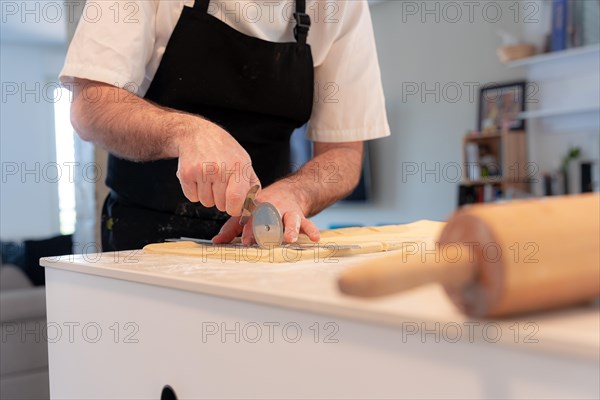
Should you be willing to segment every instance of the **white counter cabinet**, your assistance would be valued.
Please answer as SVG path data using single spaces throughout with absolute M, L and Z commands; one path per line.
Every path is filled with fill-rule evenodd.
M 46 267 L 48 325 L 44 332 L 49 342 L 50 386 L 52 399 L 160 399 L 165 384 L 173 388 L 177 399 L 299 398 L 341 399 L 430 398 L 598 398 L 600 394 L 600 316 L 597 305 L 526 316 L 516 320 L 468 320 L 453 307 L 440 287 L 433 285 L 377 301 L 348 298 L 338 293 L 335 283 L 338 272 L 372 256 L 359 256 L 325 263 L 308 261 L 291 264 L 251 264 L 146 254 L 140 251 L 42 259 L 41 264 Z

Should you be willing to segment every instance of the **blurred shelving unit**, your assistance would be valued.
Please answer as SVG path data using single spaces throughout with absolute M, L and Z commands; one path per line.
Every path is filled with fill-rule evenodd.
M 554 171 L 558 168 L 561 159 L 570 147 L 578 147 L 583 151 L 579 161 L 593 164 L 592 172 L 595 182 L 594 189 L 598 191 L 598 178 L 600 174 L 600 102 L 600 44 L 582 47 L 533 56 L 506 64 L 510 68 L 524 68 L 529 83 L 526 92 L 526 112 L 521 113 L 520 117 L 527 120 L 529 159 L 538 171 L 537 176 L 533 183 L 533 192 L 537 195 L 543 195 L 542 174 Z M 580 191 L 578 178 L 570 179 L 569 193 L 576 193 Z M 572 174 L 578 175 L 577 166 L 574 164 Z

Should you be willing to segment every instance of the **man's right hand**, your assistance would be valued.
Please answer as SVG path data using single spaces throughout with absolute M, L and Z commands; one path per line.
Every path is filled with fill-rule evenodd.
M 71 106 L 71 122 L 76 131 L 83 140 L 90 141 L 125 159 L 136 161 L 148 161 L 179 157 L 179 165 L 177 174 L 186 197 L 193 202 L 200 202 L 207 207 L 214 206 L 232 216 L 239 216 L 247 193 L 252 186 L 260 183 L 252 167 L 249 155 L 233 137 L 217 125 L 200 117 L 159 106 L 123 89 L 101 82 L 75 78 L 70 84 L 73 91 L 73 102 Z
M 232 216 L 240 216 L 243 204 L 250 187 L 261 184 L 251 164 L 250 156 L 233 137 L 219 126 L 208 121 L 193 117 L 195 121 L 190 130 L 173 138 L 177 144 L 179 161 L 177 174 L 185 196 L 192 202 L 199 202 L 206 207 L 214 206 Z

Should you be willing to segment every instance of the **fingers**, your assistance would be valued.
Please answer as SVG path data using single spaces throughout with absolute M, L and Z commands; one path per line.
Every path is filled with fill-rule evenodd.
M 226 197 L 227 183 L 222 180 L 218 179 L 212 183 L 212 194 L 214 201 L 215 205 L 219 211 L 226 211 Z
M 194 184 L 187 183 L 180 180 L 182 190 L 185 196 L 190 202 L 195 203 L 199 201 L 199 198 L 197 192 L 197 186 Z
M 299 213 L 294 211 L 290 211 L 283 216 L 284 232 L 284 236 L 283 241 L 287 243 L 297 242 L 303 216 Z
M 228 176 L 226 194 L 225 198 L 226 202 L 226 212 L 232 216 L 240 216 L 242 212 L 242 208 L 247 195 L 251 188 L 256 185 L 260 186 L 260 181 L 250 164 L 247 171 L 245 167 L 242 174 L 229 174 Z
M 239 223 L 239 217 L 233 217 L 228 219 L 221 229 L 219 233 L 211 241 L 216 244 L 222 244 L 231 243 L 242 231 L 242 227 Z
M 305 218 L 301 213 L 292 211 L 285 214 L 283 218 L 284 226 L 284 242 L 289 243 L 297 242 L 299 233 L 302 232 L 306 234 L 312 242 L 318 242 L 320 239 L 320 231 L 313 222 Z
M 250 170 L 248 176 L 244 176 L 243 178 L 244 180 L 248 181 L 249 187 L 250 188 L 256 185 L 262 186 L 259 179 L 252 167 L 250 167 Z
M 252 227 L 252 219 L 243 227 L 242 238 L 242 244 L 246 246 L 249 246 L 255 244 L 256 242 L 253 232 Z
M 284 226 L 284 243 L 292 243 L 297 242 L 300 230 L 304 233 L 314 242 L 320 241 L 320 232 L 314 223 L 304 217 L 298 212 L 291 212 L 285 214 L 283 218 Z M 239 225 L 239 217 L 232 217 L 225 223 L 219 233 L 211 240 L 216 244 L 225 244 L 231 242 L 241 234 L 242 238 L 242 244 L 248 246 L 252 245 L 256 242 L 252 230 L 252 219 L 244 226 Z
M 301 231 L 307 235 L 311 241 L 316 242 L 320 241 L 320 232 L 319 230 L 313 222 L 308 219 L 304 218 L 301 223 Z
M 231 175 L 228 182 L 225 194 L 225 210 L 229 215 L 234 216 L 240 216 L 245 199 L 251 186 L 248 186 L 248 182 L 243 179 L 239 180 L 237 176 Z
M 201 204 L 205 207 L 210 208 L 215 206 L 215 200 L 214 202 L 212 183 L 210 182 L 203 182 L 199 179 L 197 184 L 197 188 L 198 198 Z
M 190 172 L 186 170 L 178 170 L 177 175 L 180 181 L 185 196 L 192 202 L 199 202 L 204 206 L 208 208 L 215 206 L 221 211 L 226 212 L 232 216 L 240 216 L 245 199 L 248 192 L 253 185 L 260 185 L 260 181 L 251 167 L 249 177 L 242 177 L 238 174 L 232 173 L 226 173 L 214 174 L 214 171 L 198 171 Z
M 198 202 L 199 198 L 197 190 L 198 186 L 197 186 L 193 172 L 188 170 L 181 169 L 181 165 L 177 171 L 176 175 L 180 182 L 182 189 L 183 193 L 190 202 Z
M 177 176 L 180 181 L 183 193 L 192 202 L 200 202 L 206 207 L 216 206 L 220 211 L 224 211 L 233 216 L 239 216 L 246 196 L 250 188 L 254 185 L 260 185 L 259 179 L 252 167 L 252 161 L 246 150 L 227 132 L 215 124 L 205 121 L 200 124 L 194 119 L 194 129 L 200 129 L 204 134 L 183 135 L 176 140 L 179 164 L 178 165 Z
M 219 173 L 216 163 L 210 162 L 204 162 L 195 169 L 196 174 L 197 190 L 199 200 L 204 207 L 210 208 L 215 206 L 215 197 L 213 193 L 214 189 L 213 188 L 214 176 Z

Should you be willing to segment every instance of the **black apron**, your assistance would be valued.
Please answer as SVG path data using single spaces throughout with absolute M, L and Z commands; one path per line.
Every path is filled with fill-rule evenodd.
M 163 106 L 199 115 L 219 125 L 232 135 L 250 155 L 253 167 L 264 188 L 287 174 L 290 169 L 290 150 L 289 141 L 292 131 L 307 122 L 312 112 L 313 96 L 313 60 L 307 38 L 310 20 L 305 11 L 305 0 L 296 0 L 294 36 L 297 42 L 275 43 L 244 35 L 207 13 L 210 0 L 196 0 L 193 8 L 185 7 L 171 36 L 155 76 L 145 96 L 148 100 Z M 186 199 L 176 176 L 177 158 L 138 163 L 125 160 L 110 154 L 108 161 L 107 184 L 112 190 L 104 204 L 102 219 L 102 242 L 104 251 L 135 249 L 170 238 L 183 236 L 209 239 L 216 235 L 228 216 L 214 208 L 205 208 L 199 203 L 191 203 Z

